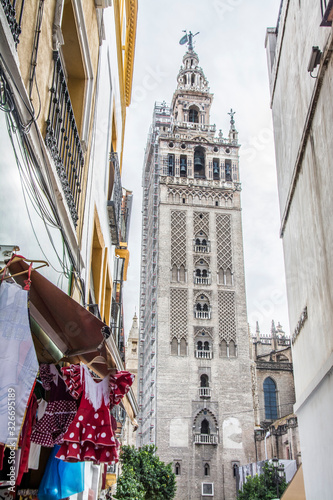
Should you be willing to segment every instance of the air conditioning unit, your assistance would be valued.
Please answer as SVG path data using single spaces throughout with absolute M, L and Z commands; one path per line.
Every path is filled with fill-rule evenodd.
M 213 483 L 202 483 L 202 496 L 209 496 L 213 497 L 214 495 L 214 487 Z

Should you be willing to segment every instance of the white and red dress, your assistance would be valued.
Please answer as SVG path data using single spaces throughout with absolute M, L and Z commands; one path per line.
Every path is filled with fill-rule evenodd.
M 62 369 L 64 381 L 73 397 L 77 399 L 82 396 L 77 413 L 64 436 L 62 444 L 56 456 L 62 460 L 74 462 L 81 461 L 91 461 L 96 464 L 105 463 L 109 464 L 118 461 L 118 453 L 119 443 L 115 437 L 116 421 L 110 413 L 110 405 L 118 404 L 123 396 L 127 393 L 134 380 L 134 376 L 128 372 L 119 372 L 114 375 L 109 375 L 102 380 L 96 382 L 85 365 L 72 365 Z

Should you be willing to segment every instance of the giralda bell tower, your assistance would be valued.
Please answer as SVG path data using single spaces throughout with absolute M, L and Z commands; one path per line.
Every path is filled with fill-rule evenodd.
M 139 366 L 138 378 L 140 415 L 138 445 L 156 444 L 160 458 L 167 463 L 172 462 L 177 478 L 177 500 L 212 498 L 228 500 L 236 498 L 235 467 L 254 461 L 254 425 L 244 271 L 240 192 L 238 132 L 235 127 L 234 112 L 230 111 L 230 130 L 225 138 L 210 122 L 210 113 L 213 97 L 193 46 L 193 36 L 190 31 L 182 40 L 188 45 L 177 79 L 177 86 L 170 106 L 164 102 L 155 104 L 152 125 L 148 136 L 143 173 L 143 202 Z

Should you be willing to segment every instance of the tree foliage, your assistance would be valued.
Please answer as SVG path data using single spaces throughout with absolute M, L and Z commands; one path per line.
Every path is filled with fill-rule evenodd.
M 270 466 L 266 462 L 263 467 L 263 472 L 260 476 L 256 475 L 253 477 L 248 477 L 246 482 L 243 486 L 242 492 L 240 489 L 238 496 L 238 500 L 271 500 L 277 498 L 277 489 L 275 471 L 274 472 Z M 279 478 L 279 495 L 280 497 L 287 487 L 287 482 L 286 484 L 285 478 Z
M 115 498 L 121 500 L 173 500 L 176 490 L 176 481 L 171 464 L 166 465 L 155 453 L 157 449 L 154 445 L 148 445 L 139 449 L 129 446 L 122 446 L 120 457 L 122 468 L 122 472 L 117 482 L 117 489 Z

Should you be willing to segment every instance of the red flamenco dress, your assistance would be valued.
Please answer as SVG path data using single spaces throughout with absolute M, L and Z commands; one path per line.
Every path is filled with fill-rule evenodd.
M 96 382 L 85 365 L 72 365 L 68 367 L 62 368 L 63 378 L 72 396 L 77 399 L 82 396 L 77 413 L 64 436 L 62 444 L 56 456 L 58 458 L 69 462 L 90 461 L 96 464 L 105 463 L 110 464 L 118 461 L 118 455 L 119 443 L 114 434 L 116 427 L 116 421 L 110 413 L 110 405 L 118 404 L 123 396 L 127 393 L 134 380 L 134 375 L 124 371 L 113 375 L 109 375 L 100 381 Z

